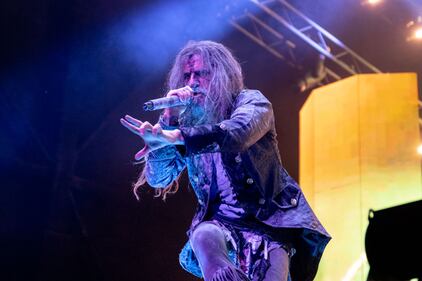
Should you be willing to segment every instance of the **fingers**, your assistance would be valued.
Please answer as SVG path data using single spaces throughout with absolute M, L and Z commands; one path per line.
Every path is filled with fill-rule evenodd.
M 177 96 L 178 96 L 177 90 L 178 92 L 177 88 L 176 90 L 171 90 L 167 93 L 166 97 Z
M 193 90 L 188 86 L 186 86 L 180 89 L 179 99 L 185 104 L 189 102 L 193 96 Z
M 124 119 L 122 117 L 120 120 L 121 124 L 132 132 L 139 135 L 139 127 L 138 127 L 134 125 L 133 125 Z
M 185 104 L 186 104 L 190 101 L 193 96 L 193 91 L 190 86 L 185 86 L 185 87 L 177 89 L 172 90 L 168 92 L 167 97 L 174 96 L 178 96 L 181 101 Z
M 136 134 L 139 134 L 139 129 L 143 122 L 128 115 L 124 116 L 126 117 L 120 119 L 121 124 L 132 132 Z
M 139 128 L 139 133 L 142 137 L 146 132 L 152 132 L 153 126 L 147 121 L 145 122 L 143 122 L 141 126 Z
M 162 132 L 162 128 L 159 124 L 153 125 L 147 121 L 143 122 L 128 115 L 124 116 L 126 117 L 120 119 L 121 124 L 127 128 L 134 133 L 142 136 L 143 135 L 147 132 L 151 132 L 155 135 L 159 134 Z
M 140 160 L 146 156 L 149 152 L 150 150 L 148 146 L 144 146 L 144 148 L 140 150 L 140 151 L 135 154 L 135 160 L 139 161 Z
M 154 144 L 154 142 L 161 138 L 161 134 L 163 133 L 163 129 L 159 123 L 153 125 L 147 121 L 143 122 L 128 115 L 124 116 L 126 117 L 120 119 L 121 124 L 132 132 L 140 136 L 144 139 L 146 145 L 140 151 L 135 154 L 135 159 L 138 161 L 145 157 L 151 150 L 150 146 L 152 143 L 155 149 L 162 147 L 164 145 L 158 141 L 158 144 Z
M 162 126 L 161 128 L 160 124 L 156 123 L 158 124 L 155 124 L 152 128 L 152 134 L 156 136 L 157 135 L 162 134 Z
M 130 116 L 131 115 L 125 115 L 125 119 L 130 123 L 138 127 L 142 125 L 143 122 Z

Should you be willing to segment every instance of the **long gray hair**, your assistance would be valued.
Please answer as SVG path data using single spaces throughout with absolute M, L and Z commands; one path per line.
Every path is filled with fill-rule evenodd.
M 177 89 L 185 86 L 184 71 L 184 67 L 191 57 L 198 54 L 202 59 L 204 68 L 209 71 L 210 75 L 209 80 L 209 86 L 206 90 L 206 96 L 204 106 L 204 119 L 201 123 L 206 123 L 210 124 L 220 122 L 225 119 L 228 118 L 233 105 L 233 101 L 244 87 L 241 67 L 228 48 L 221 44 L 211 41 L 189 41 L 179 52 L 169 73 L 167 81 L 167 90 Z M 164 188 L 155 188 L 155 197 L 161 197 L 164 201 L 168 194 L 173 194 L 177 192 L 179 187 L 178 181 L 180 176 Z M 134 191 L 135 195 L 138 199 L 137 190 L 140 186 L 144 185 L 146 181 L 145 174 L 145 167 L 143 167 L 141 174 L 134 186 Z

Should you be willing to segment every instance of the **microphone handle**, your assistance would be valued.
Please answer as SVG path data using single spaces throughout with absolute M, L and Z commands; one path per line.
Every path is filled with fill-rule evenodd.
M 148 101 L 144 103 L 143 109 L 146 111 L 150 111 L 162 109 L 170 107 L 173 107 L 183 105 L 183 102 L 176 96 L 172 96 L 174 97 L 168 97 L 160 98 Z
M 151 100 L 144 103 L 143 109 L 146 111 L 150 111 L 162 109 L 172 107 L 178 106 L 185 105 L 177 96 L 174 96 L 170 97 L 165 97 Z M 194 84 L 192 88 L 194 94 L 193 99 L 195 99 L 195 96 L 199 94 L 205 95 L 206 91 L 202 88 L 200 88 L 198 84 Z

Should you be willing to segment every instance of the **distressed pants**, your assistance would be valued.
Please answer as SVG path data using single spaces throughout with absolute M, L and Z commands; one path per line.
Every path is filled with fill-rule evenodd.
M 223 230 L 217 225 L 211 222 L 203 222 L 195 228 L 190 238 L 190 242 L 194 252 L 199 262 L 205 281 L 250 281 L 247 275 L 241 270 L 235 266 L 229 258 L 226 237 Z M 253 281 L 287 281 L 289 274 L 289 257 L 285 249 L 281 248 L 274 248 L 268 252 L 267 260 L 263 261 L 267 264 L 263 274 L 253 276 Z

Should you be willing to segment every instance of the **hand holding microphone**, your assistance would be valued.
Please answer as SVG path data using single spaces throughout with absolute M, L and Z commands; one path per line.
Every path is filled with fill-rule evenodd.
M 179 106 L 186 105 L 194 99 L 199 94 L 205 95 L 204 89 L 200 88 L 198 84 L 196 84 L 191 87 L 187 86 L 182 88 L 176 89 L 169 91 L 166 97 L 162 98 L 155 99 L 145 102 L 143 108 L 146 111 L 150 111 Z

